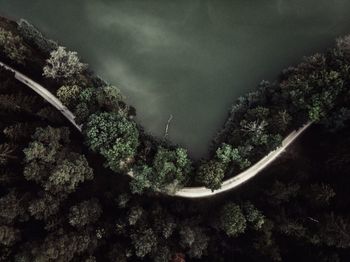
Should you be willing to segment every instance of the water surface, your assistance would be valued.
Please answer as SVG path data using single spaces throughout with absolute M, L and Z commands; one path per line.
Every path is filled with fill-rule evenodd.
M 160 137 L 164 135 L 165 126 L 169 116 L 174 115 L 169 130 L 169 140 L 188 148 L 191 154 L 196 157 L 205 156 L 212 137 L 223 124 L 231 104 L 241 95 L 255 88 L 262 79 L 273 80 L 281 69 L 300 60 L 305 55 L 320 51 L 333 44 L 333 40 L 338 36 L 350 33 L 350 1 L 342 0 L 237 0 L 226 1 L 214 0 L 128 0 L 0 0 L 0 14 L 13 18 L 24 18 L 30 21 L 52 38 L 71 49 L 77 50 L 83 58 L 99 75 L 120 88 L 129 102 L 137 108 L 137 121 L 143 125 L 147 131 Z

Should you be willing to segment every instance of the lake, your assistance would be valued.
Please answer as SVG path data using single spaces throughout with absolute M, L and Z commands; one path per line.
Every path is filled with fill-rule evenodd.
M 198 158 L 206 155 L 212 138 L 224 123 L 231 105 L 241 95 L 254 89 L 261 80 L 273 80 L 284 67 L 299 62 L 303 56 L 323 51 L 334 43 L 335 38 L 350 32 L 350 0 L 233 0 L 229 1 L 211 0 L 141 0 L 137 1 L 115 0 L 0 0 L 0 14 L 15 19 L 24 18 L 34 24 L 48 36 L 63 45 L 78 52 L 84 61 L 88 63 L 97 74 L 122 90 L 129 103 L 137 108 L 137 121 L 151 134 L 162 137 L 170 115 L 174 116 L 169 127 L 169 139 L 187 148 L 193 157 Z

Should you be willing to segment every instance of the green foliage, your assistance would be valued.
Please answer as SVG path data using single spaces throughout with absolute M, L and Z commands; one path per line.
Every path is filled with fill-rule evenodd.
M 69 137 L 69 130 L 65 128 L 54 128 L 50 127 L 44 128 L 37 128 L 35 132 L 32 137 L 33 140 L 25 150 L 24 148 L 25 160 L 28 163 L 32 163 L 38 167 L 38 164 L 55 163 L 53 162 L 57 161 L 56 156 L 62 147 L 61 143 L 62 144 L 67 144 L 70 142 Z M 27 178 L 32 178 L 29 173 L 28 172 L 29 177 Z
M 82 88 L 76 85 L 71 85 L 73 86 L 61 86 L 57 91 L 57 96 L 60 101 L 65 105 L 68 107 L 72 107 L 76 105 L 78 99 Z
M 76 102 L 77 104 L 75 107 L 74 114 L 76 117 L 76 122 L 82 124 L 83 124 L 87 121 L 90 114 L 95 113 L 100 110 L 97 106 L 96 89 L 94 88 L 85 88 L 81 90 Z
M 268 135 L 266 129 L 267 125 L 268 127 L 268 122 L 265 120 L 258 120 L 252 121 L 242 120 L 240 123 L 241 128 L 248 137 L 249 144 L 258 146 L 261 145 L 267 145 L 268 141 Z
M 95 222 L 98 220 L 102 213 L 102 209 L 97 199 L 92 199 L 90 200 L 84 201 L 77 205 L 71 207 L 68 215 L 69 223 L 70 224 L 75 227 L 83 227 L 90 224 Z
M 49 126 L 45 128 L 37 128 L 35 132 L 32 137 L 33 140 L 40 142 L 46 145 L 50 145 L 50 147 L 57 148 L 55 147 L 59 148 L 62 146 L 59 144 L 68 144 L 70 141 L 69 137 L 70 133 L 68 128 L 67 127 L 61 128 L 54 128 L 50 126 Z
M 235 149 L 231 148 L 233 147 L 227 144 L 222 144 L 222 146 L 221 147 L 217 149 L 216 154 L 217 157 L 221 162 L 225 164 L 229 164 L 232 160 L 233 154 L 238 153 Z M 235 152 L 232 151 L 235 150 Z
M 85 88 L 80 92 L 79 97 L 79 102 L 87 104 L 92 104 L 96 98 L 96 89 L 94 88 Z
M 244 202 L 243 208 L 244 214 L 247 221 L 255 230 L 260 230 L 264 224 L 265 222 L 265 218 L 263 214 L 250 202 L 246 202 L 245 204 Z
M 122 116 L 115 113 L 109 113 L 105 112 L 91 115 L 85 127 L 84 133 L 85 133 L 87 143 L 91 150 L 99 153 L 105 157 L 106 161 L 106 165 L 114 171 L 117 172 L 126 168 L 133 159 L 136 153 L 137 148 L 139 144 L 139 134 L 135 123 Z
M 25 46 L 22 38 L 18 36 L 15 36 L 13 33 L 2 28 L 0 28 L 0 45 L 3 49 L 6 55 L 12 60 L 20 64 L 23 64 L 30 53 L 29 49 Z
M 205 187 L 209 188 L 213 191 L 220 188 L 221 186 L 222 181 L 225 175 L 226 167 L 226 165 L 221 162 L 213 160 L 209 160 L 211 161 L 203 163 L 200 167 L 199 167 L 197 172 L 196 177 L 197 182 L 204 185 Z
M 338 94 L 336 93 L 340 92 L 339 88 L 334 91 L 327 91 L 329 90 L 322 92 L 323 93 L 313 95 L 311 99 L 311 105 L 308 106 L 309 110 L 309 118 L 311 121 L 318 122 L 321 120 L 326 118 L 328 114 L 334 106 L 335 104 L 335 100 Z
M 187 155 L 187 151 L 181 148 L 177 148 L 174 150 L 167 149 L 160 146 L 154 158 L 153 165 L 154 170 L 153 174 L 152 185 L 158 188 L 163 188 L 169 192 L 174 191 L 177 187 L 182 185 L 186 180 L 189 173 L 191 169 L 191 163 Z
M 268 144 L 268 136 L 269 138 L 268 129 L 269 123 L 268 118 L 270 114 L 270 109 L 261 106 L 257 106 L 249 109 L 247 111 L 243 116 L 243 118 L 240 122 L 240 127 L 243 133 L 247 140 L 248 145 L 255 146 L 264 145 Z
M 134 247 L 136 256 L 142 258 L 153 251 L 157 244 L 157 238 L 155 234 L 151 228 L 147 228 L 149 229 L 146 229 L 131 235 L 132 242 Z
M 80 62 L 76 52 L 66 51 L 65 47 L 60 46 L 55 50 L 50 53 L 50 57 L 51 58 L 47 59 L 45 67 L 43 69 L 43 76 L 54 79 L 63 79 L 69 82 L 74 82 L 74 78 L 75 78 L 84 71 L 87 67 L 87 65 Z
M 181 148 L 171 149 L 167 149 L 161 146 L 160 145 L 154 158 L 152 167 L 145 165 L 137 166 L 132 170 L 133 180 L 130 184 L 132 192 L 135 193 L 140 194 L 146 190 L 151 189 L 155 191 L 165 191 L 169 193 L 174 193 L 177 189 L 183 185 L 188 178 L 191 170 L 191 163 L 185 150 Z
M 66 232 L 62 230 L 59 230 L 48 235 L 36 248 L 31 250 L 32 256 L 34 257 L 33 261 L 60 261 L 58 262 L 72 261 L 76 257 L 83 253 L 90 248 L 92 248 L 94 244 L 90 234 L 87 232 L 76 233 L 74 232 Z
M 237 204 L 233 203 L 229 203 L 225 205 L 224 205 L 220 212 L 220 227 L 228 236 L 233 237 L 237 236 L 245 232 L 247 222 L 245 217 L 243 214 L 241 209 Z
M 169 239 L 173 236 L 178 226 L 178 223 L 176 222 L 176 218 L 173 217 L 171 213 L 170 213 L 160 205 L 158 205 L 152 210 L 151 214 L 152 218 L 152 223 L 154 226 L 154 230 L 158 235 L 160 238 L 165 239 L 163 240 Z M 144 212 L 145 216 L 148 212 Z
M 27 195 L 25 194 L 21 194 L 18 192 L 12 189 L 9 193 L 5 195 L 0 198 L 0 224 L 10 224 L 14 223 L 18 221 L 23 221 L 27 220 L 26 202 Z
M 258 106 L 247 110 L 246 115 L 245 113 L 245 118 L 247 121 L 251 121 L 262 120 L 267 119 L 270 113 L 270 109 L 262 106 Z
M 121 114 L 123 114 L 123 110 L 126 110 L 126 107 L 123 101 L 123 97 L 120 91 L 117 87 L 108 85 L 97 89 L 96 96 L 97 101 L 100 107 L 104 108 L 108 111 L 117 112 Z
M 90 114 L 90 111 L 88 105 L 84 103 L 79 103 L 76 107 L 74 111 L 75 119 L 75 121 L 79 124 L 83 124 L 88 118 Z
M 51 173 L 47 181 L 43 185 L 45 190 L 53 192 L 66 192 L 70 193 L 75 191 L 75 190 L 78 185 L 86 180 L 91 180 L 93 177 L 93 171 L 89 166 L 85 156 L 71 153 L 69 156 L 69 159 L 65 159 L 54 168 Z
M 344 121 L 350 118 L 346 109 L 349 102 L 349 93 L 348 88 L 350 67 L 349 66 L 349 37 L 337 40 L 337 46 L 324 55 L 318 54 L 305 58 L 303 62 L 295 67 L 290 67 L 283 71 L 278 81 L 272 84 L 263 81 L 258 90 L 241 97 L 233 107 L 223 129 L 219 134 L 215 141 L 218 148 L 217 157 L 228 164 L 230 157 L 230 148 L 221 146 L 226 143 L 236 149 L 248 147 L 255 148 L 244 156 L 248 161 L 255 161 L 280 145 L 283 138 L 294 129 L 298 129 L 307 122 L 311 121 L 319 123 L 324 122 L 331 126 L 334 122 L 340 127 L 344 125 Z
M 298 109 L 306 109 L 308 112 L 309 119 L 317 122 L 325 118 L 334 107 L 335 105 L 335 101 L 343 91 L 344 81 L 344 76 L 339 68 L 334 69 L 328 65 L 326 59 L 323 55 L 317 54 L 306 59 L 305 62 L 299 65 L 292 74 L 288 75 L 288 81 L 284 81 L 283 90 L 284 92 L 288 91 L 291 100 Z
M 34 141 L 30 143 L 28 147 L 24 151 L 26 165 L 24 169 L 24 175 L 27 180 L 31 180 L 36 182 L 42 186 L 47 191 L 55 193 L 72 193 L 78 185 L 86 180 L 91 180 L 93 177 L 93 172 L 84 156 L 73 152 L 65 147 L 69 142 L 69 134 L 68 130 L 63 128 L 59 129 L 48 127 L 46 129 L 38 128 L 32 137 Z
M 274 134 L 276 135 L 271 135 L 269 136 L 268 145 L 265 147 L 270 151 L 274 150 L 282 145 L 283 137 L 279 134 Z
M 153 188 L 154 185 L 153 185 L 151 180 L 153 176 L 153 172 L 152 168 L 146 165 L 141 165 L 143 166 L 138 166 L 134 167 L 132 171 L 133 177 L 132 181 L 130 183 L 130 188 L 133 194 L 141 194 L 146 190 L 152 188 Z
M 38 198 L 32 200 L 28 208 L 28 210 L 31 216 L 38 220 L 46 220 L 50 217 L 54 215 L 59 211 L 60 205 L 60 199 L 59 198 L 47 193 L 44 193 L 43 195 Z
M 200 165 L 197 171 L 196 178 L 197 182 L 209 188 L 213 191 L 219 189 L 221 186 L 222 181 L 226 173 L 229 168 L 231 169 L 237 166 L 239 170 L 243 170 L 247 168 L 251 165 L 250 161 L 245 157 L 251 149 L 241 147 L 237 148 L 233 148 L 231 145 L 223 143 L 216 151 L 216 159 L 213 159 Z
M 57 49 L 58 47 L 57 43 L 51 40 L 45 38 L 41 32 L 35 27 L 27 21 L 24 19 L 20 19 L 18 23 L 18 29 L 22 37 L 29 42 L 31 42 L 35 44 L 38 48 L 44 52 L 49 53 L 52 51 Z
M 273 116 L 272 121 L 273 129 L 279 132 L 285 132 L 288 128 L 290 125 L 293 118 L 292 117 L 287 111 L 287 110 L 284 109 L 279 111 L 278 112 L 277 114 Z
M 298 172 L 288 167 L 284 159 L 270 168 L 272 178 L 253 189 L 253 194 L 227 195 L 230 201 L 240 200 L 241 206 L 230 202 L 223 205 L 221 198 L 203 205 L 197 202 L 154 197 L 149 198 L 132 195 L 124 192 L 119 178 L 105 174 L 105 169 L 98 169 L 99 176 L 96 181 L 82 185 L 83 181 L 92 179 L 92 171 L 83 155 L 76 153 L 79 140 L 70 141 L 68 130 L 63 128 L 38 128 L 32 136 L 32 141 L 27 146 L 27 137 L 32 133 L 32 127 L 11 122 L 14 111 L 23 112 L 23 103 L 13 104 L 14 100 L 1 102 L 10 109 L 2 126 L 4 131 L 2 145 L 16 144 L 18 149 L 11 154 L 19 159 L 14 165 L 6 156 L 0 171 L 0 261 L 134 261 L 138 260 L 182 262 L 186 260 L 225 261 L 234 258 L 239 261 L 281 261 L 293 259 L 303 261 L 346 261 L 350 242 L 346 174 L 349 170 L 347 132 L 343 132 L 340 141 L 343 145 L 342 149 L 318 146 L 324 144 L 328 136 L 314 138 L 312 152 L 301 156 L 305 149 L 288 155 L 287 161 L 298 167 Z M 234 108 L 229 125 L 229 136 L 218 142 L 218 147 L 212 158 L 198 168 L 198 182 L 214 189 L 219 188 L 224 176 L 245 168 L 280 142 L 281 138 L 310 115 L 312 119 L 319 121 L 342 111 L 337 120 L 345 124 L 347 112 L 345 90 L 350 82 L 345 62 L 350 59 L 344 46 L 336 51 L 332 50 L 325 56 L 313 56 L 296 68 L 291 68 L 282 74 L 281 81 L 274 84 L 263 83 L 257 91 L 240 100 L 240 104 Z M 148 190 L 165 191 L 186 183 L 191 173 L 191 164 L 185 150 L 178 148 L 167 148 L 152 141 L 140 141 L 136 124 L 128 119 L 119 91 L 111 87 L 98 89 L 88 88 L 73 94 L 72 106 L 82 122 L 94 111 L 96 120 L 90 128 L 93 145 L 98 153 L 103 147 L 113 169 L 126 171 L 132 176 L 131 189 L 134 193 L 141 193 Z M 66 90 L 68 104 L 71 90 L 61 89 L 63 101 Z M 322 161 L 313 153 L 318 151 L 323 153 Z M 104 110 L 116 111 L 112 114 L 99 113 Z M 336 135 L 329 140 L 332 145 L 337 141 Z M 98 166 L 99 158 L 92 154 L 92 158 Z M 323 161 L 331 156 L 337 160 Z M 274 181 L 276 175 L 284 182 Z M 245 199 L 247 195 L 252 196 L 250 200 Z M 33 107 L 28 107 L 28 112 L 32 111 Z M 1 89 L 1 94 L 8 93 Z M 2 100 L 13 97 L 9 95 Z
M 232 162 L 238 165 L 240 169 L 240 170 L 244 170 L 251 165 L 250 161 L 244 156 L 248 153 L 242 148 L 234 148 L 230 145 L 226 144 L 222 144 L 222 146 L 221 147 L 217 149 L 216 154 L 217 158 L 224 164 L 229 164 Z
M 206 250 L 208 245 L 209 237 L 207 236 L 202 228 L 196 226 L 196 227 L 186 225 L 182 227 L 181 228 L 179 232 L 180 236 L 180 244 L 183 248 L 188 249 L 188 253 L 190 257 L 195 258 L 201 258 Z

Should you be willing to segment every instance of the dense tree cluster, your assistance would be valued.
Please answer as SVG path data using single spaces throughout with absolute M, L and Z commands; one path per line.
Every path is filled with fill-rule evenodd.
M 129 121 L 124 117 L 118 114 L 105 112 L 103 113 L 91 115 L 85 127 L 85 133 L 89 147 L 94 151 L 99 153 L 105 157 L 107 166 L 117 172 L 128 167 L 128 165 L 134 161 L 137 148 L 139 144 L 139 134 L 134 122 Z
M 14 35 L 12 32 L 2 28 L 0 28 L 0 45 L 4 52 L 7 56 L 10 59 L 20 64 L 24 64 L 25 60 L 29 56 L 30 52 L 29 50 L 24 43 L 22 38 L 18 35 Z
M 178 148 L 172 151 L 161 146 L 158 146 L 152 165 L 148 165 L 144 163 L 133 168 L 131 172 L 133 179 L 131 182 L 131 190 L 135 193 L 141 193 L 145 190 L 150 188 L 156 191 L 161 190 L 170 193 L 174 193 L 180 187 L 184 185 L 191 170 L 191 163 L 187 155 L 186 149 Z
M 33 43 L 42 51 L 48 53 L 52 52 L 52 51 L 57 49 L 58 47 L 57 43 L 52 40 L 46 38 L 39 30 L 26 20 L 21 18 L 18 22 L 18 29 L 20 32 L 22 37 L 27 41 Z
M 214 158 L 200 165 L 196 176 L 196 180 L 200 183 L 213 190 L 220 189 L 222 181 L 228 172 L 235 172 L 243 170 L 250 166 L 251 164 L 247 157 L 249 153 L 252 149 L 252 147 L 244 147 L 233 148 L 231 145 L 223 143 L 217 150 Z
M 86 180 L 91 180 L 93 176 L 93 171 L 88 165 L 86 158 L 82 155 L 74 152 L 71 152 L 67 146 L 70 144 L 68 129 L 64 128 L 59 129 L 48 126 L 46 129 L 38 128 L 32 136 L 33 141 L 24 150 L 26 165 L 23 172 L 26 179 L 34 181 L 42 186 L 44 190 L 57 194 L 62 194 L 74 192 L 77 186 Z
M 60 226 L 66 218 L 73 226 L 83 226 L 95 222 L 100 216 L 102 211 L 94 199 L 72 205 L 71 211 L 65 215 L 63 202 L 68 200 L 71 194 L 86 180 L 91 180 L 93 176 L 92 170 L 89 166 L 85 156 L 73 150 L 70 133 L 67 127 L 41 127 L 51 123 L 39 114 L 39 108 L 44 107 L 44 101 L 37 98 L 35 103 L 26 103 L 27 99 L 0 100 L 0 108 L 7 108 L 5 113 L 2 109 L 0 116 L 0 127 L 2 131 L 0 135 L 0 203 L 1 212 L 0 217 L 0 261 L 18 260 L 23 261 L 67 261 L 93 246 L 91 237 L 92 233 L 88 230 L 77 232 L 66 232 L 64 228 Z M 23 98 L 34 96 L 30 90 L 22 86 L 14 79 L 12 74 L 1 68 L 0 84 L 1 88 L 0 96 L 16 96 L 20 93 Z M 54 120 L 59 123 L 59 118 Z M 88 210 L 84 211 L 87 205 Z M 25 110 L 21 110 L 24 106 Z

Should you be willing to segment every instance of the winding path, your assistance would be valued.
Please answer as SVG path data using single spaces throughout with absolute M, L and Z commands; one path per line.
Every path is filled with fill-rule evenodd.
M 175 193 L 174 196 L 189 198 L 195 198 L 210 197 L 220 193 L 228 191 L 244 183 L 255 176 L 284 152 L 284 150 L 304 132 L 312 123 L 308 123 L 298 130 L 291 132 L 282 142 L 281 146 L 264 157 L 262 159 L 246 170 L 232 178 L 225 180 L 220 189 L 213 191 L 204 187 L 185 187 Z M 72 112 L 57 99 L 54 95 L 41 85 L 28 77 L 9 66 L 1 62 L 0 65 L 1 66 L 14 73 L 16 79 L 32 89 L 34 91 L 55 107 L 81 132 L 82 127 L 75 122 L 75 117 Z
M 16 79 L 24 84 L 29 87 L 57 109 L 79 130 L 81 133 L 81 126 L 76 123 L 74 119 L 75 119 L 75 117 L 71 111 L 64 105 L 63 105 L 61 101 L 45 88 L 43 86 L 21 73 L 9 66 L 5 64 L 0 61 L 0 66 L 1 66 L 10 71 L 14 73 Z
M 298 130 L 292 132 L 282 141 L 282 145 L 278 148 L 267 155 L 257 162 L 252 166 L 246 170 L 235 176 L 229 179 L 225 180 L 222 184 L 220 189 L 213 191 L 207 188 L 203 187 L 186 187 L 176 192 L 175 195 L 180 197 L 191 198 L 209 197 L 232 189 L 242 184 L 255 176 L 272 162 L 280 155 L 284 152 L 284 150 L 304 132 L 312 123 L 308 123 Z

